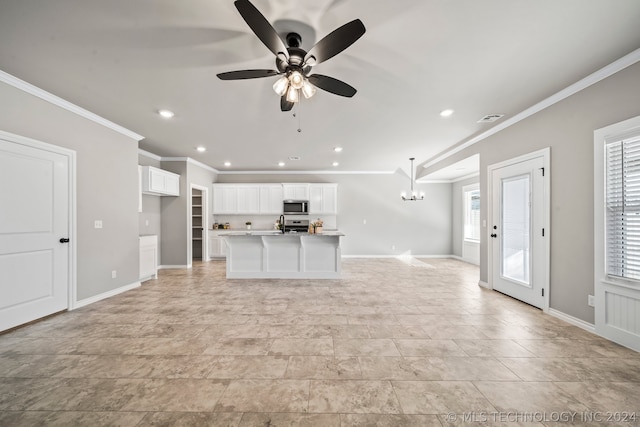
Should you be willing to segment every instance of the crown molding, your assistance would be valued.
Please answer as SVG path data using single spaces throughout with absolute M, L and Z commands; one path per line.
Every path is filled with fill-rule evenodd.
M 290 170 L 286 171 L 219 171 L 218 173 L 222 175 L 390 175 L 395 173 L 395 171 L 292 171 Z
M 472 178 L 479 176 L 479 172 L 474 172 L 474 173 L 463 176 L 450 179 L 435 180 L 431 179 L 419 179 L 415 181 L 416 183 L 425 184 L 451 183 L 454 183 Z
M 110 121 L 87 110 L 61 98 L 20 79 L 5 72 L 0 69 L 0 81 L 25 92 L 42 99 L 50 103 L 73 113 L 84 118 L 99 124 L 134 140 L 140 142 L 144 137 L 117 124 Z
M 432 166 L 449 157 L 493 135 L 559 102 L 573 95 L 582 90 L 587 88 L 640 61 L 640 48 L 639 48 L 608 65 L 600 69 L 575 83 L 519 113 L 499 124 L 469 140 L 427 161 L 423 166 L 425 168 Z
M 183 161 L 197 166 L 209 171 L 220 174 L 221 172 L 214 168 L 210 166 L 189 157 L 161 157 L 160 160 L 163 161 Z
M 146 157 L 149 158 L 159 161 L 163 160 L 162 159 L 162 157 L 155 154 L 142 149 L 138 149 L 138 154 Z

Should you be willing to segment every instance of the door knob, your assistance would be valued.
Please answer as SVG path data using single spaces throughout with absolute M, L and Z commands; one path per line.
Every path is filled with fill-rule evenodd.
M 60 238 L 60 243 L 68 243 L 70 241 L 69 238 Z
M 497 237 L 497 234 L 490 234 L 490 237 L 495 238 Z

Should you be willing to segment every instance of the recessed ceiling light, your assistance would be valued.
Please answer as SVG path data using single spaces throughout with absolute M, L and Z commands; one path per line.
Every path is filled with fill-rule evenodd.
M 165 118 L 173 118 L 175 115 L 172 111 L 163 109 L 158 111 L 158 114 Z
M 340 152 L 344 149 L 341 147 L 335 147 L 334 150 L 336 152 Z
M 336 167 L 340 164 L 338 162 L 334 162 L 333 161 L 332 166 Z
M 224 162 L 224 166 L 227 167 L 231 166 L 231 163 L 229 161 L 225 161 L 227 162 Z
M 197 151 L 201 153 L 206 151 L 206 147 L 202 146 L 198 146 L 196 149 Z
M 278 166 L 282 167 L 285 166 L 285 163 L 283 162 L 280 162 L 279 161 Z
M 451 116 L 454 112 L 454 110 L 450 109 L 446 109 L 442 111 L 441 110 L 440 115 L 443 117 L 447 117 Z

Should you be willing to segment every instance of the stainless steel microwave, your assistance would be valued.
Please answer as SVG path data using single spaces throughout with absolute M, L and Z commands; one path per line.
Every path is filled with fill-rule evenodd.
M 283 200 L 283 213 L 290 215 L 308 215 L 308 210 L 309 202 L 306 200 Z

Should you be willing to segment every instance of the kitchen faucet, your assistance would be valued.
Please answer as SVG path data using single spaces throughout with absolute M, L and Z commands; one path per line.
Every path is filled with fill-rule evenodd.
M 279 218 L 280 226 L 281 230 L 284 235 L 285 231 L 285 219 L 284 215 L 280 215 L 280 220 Z

